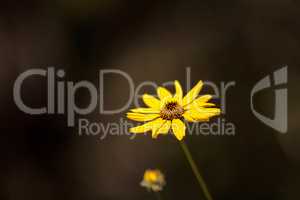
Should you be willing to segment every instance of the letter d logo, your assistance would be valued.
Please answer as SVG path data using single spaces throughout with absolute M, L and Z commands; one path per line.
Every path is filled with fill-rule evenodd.
M 253 102 L 253 97 L 255 93 L 264 89 L 272 87 L 271 86 L 271 80 L 269 75 L 259 81 L 254 87 L 251 92 L 251 109 L 254 115 L 261 121 L 270 127 L 282 133 L 287 133 L 288 128 L 287 125 L 288 124 L 287 119 L 288 118 L 287 113 L 287 88 L 279 89 L 275 89 L 275 114 L 274 119 L 271 119 L 259 113 L 254 109 Z M 286 66 L 282 68 L 278 70 L 277 70 L 273 73 L 274 77 L 274 82 L 276 86 L 284 84 L 288 83 L 287 82 L 287 71 L 288 67 Z

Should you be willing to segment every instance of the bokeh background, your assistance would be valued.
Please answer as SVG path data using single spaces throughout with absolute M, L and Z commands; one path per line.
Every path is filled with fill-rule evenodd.
M 208 0 L 172 1 L 71 0 L 59 0 L 49 1 L 31 0 L 23 1 L 12 0 L 1 2 L 0 13 L 0 109 L 1 122 L 0 147 L 1 152 L 0 179 L 0 200 L 35 200 L 70 199 L 75 200 L 122 199 L 154 199 L 153 195 L 138 185 L 146 168 L 160 168 L 166 175 L 168 184 L 162 194 L 165 199 L 203 199 L 199 190 L 195 179 L 174 137 L 170 136 L 163 136 L 153 141 L 150 136 L 140 136 L 131 141 L 128 136 L 110 136 L 103 140 L 96 136 L 78 136 L 78 129 L 67 127 L 66 115 L 47 115 L 31 116 L 20 111 L 14 103 L 12 94 L 14 82 L 20 73 L 32 68 L 46 68 L 52 66 L 66 71 L 65 81 L 89 80 L 97 86 L 99 70 L 106 68 L 119 69 L 130 74 L 137 84 L 147 80 L 153 81 L 158 84 L 177 79 L 185 83 L 185 68 L 190 65 L 192 73 L 192 85 L 199 80 L 208 80 L 218 83 L 222 81 L 236 81 L 236 86 L 230 89 L 226 98 L 226 120 L 233 122 L 236 126 L 236 136 L 191 136 L 186 139 L 215 199 L 224 200 L 242 199 L 247 200 L 259 199 L 286 200 L 299 200 L 300 174 L 299 98 L 300 4 L 297 0 L 230 0 L 224 1 Z M 288 87 L 289 129 L 288 134 L 281 134 L 268 127 L 255 118 L 250 109 L 250 91 L 257 81 L 284 65 L 289 65 Z M 126 102 L 128 90 L 125 80 L 118 77 L 110 77 L 105 83 L 105 100 L 107 108 L 117 107 Z M 46 101 L 46 81 L 42 79 L 30 79 L 24 87 L 24 101 L 31 105 L 43 105 Z M 274 103 L 274 95 L 271 90 L 256 99 L 256 105 L 261 112 L 272 114 Z M 125 113 L 113 115 L 101 115 L 97 111 L 85 117 L 92 121 L 104 123 L 118 121 Z M 88 93 L 82 91 L 76 98 L 77 104 L 84 107 L 89 100 Z

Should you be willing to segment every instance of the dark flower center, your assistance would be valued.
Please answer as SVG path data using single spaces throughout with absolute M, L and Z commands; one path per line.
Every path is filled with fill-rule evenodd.
M 168 102 L 163 108 L 160 113 L 161 118 L 166 120 L 181 119 L 184 112 L 184 110 L 182 106 L 181 106 L 176 102 Z

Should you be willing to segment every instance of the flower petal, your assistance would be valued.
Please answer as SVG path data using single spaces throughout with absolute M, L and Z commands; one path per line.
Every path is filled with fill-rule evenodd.
M 158 131 L 158 134 L 167 134 L 169 131 L 171 127 L 171 121 L 169 120 L 165 120 L 164 124 L 162 125 Z
M 155 120 L 152 126 L 152 138 L 157 138 L 158 135 L 160 130 L 163 126 L 166 121 L 166 120 L 161 119 L 163 118 L 159 118 Z
M 167 98 L 171 98 L 172 96 L 172 95 L 166 88 L 162 87 L 158 87 L 157 89 L 157 93 L 161 101 L 162 100 Z
M 189 122 L 196 122 L 196 121 L 193 117 L 192 113 L 187 111 L 187 113 L 186 111 L 183 115 L 184 119 L 188 121 Z
M 200 105 L 203 107 L 213 107 L 217 105 L 213 103 L 212 103 L 204 103 Z
M 183 94 L 182 88 L 179 82 L 180 81 L 175 80 L 174 85 L 175 85 L 175 89 L 176 93 L 175 91 L 175 96 L 174 96 L 178 101 L 179 102 L 181 103 L 182 102 Z
M 195 121 L 209 121 L 209 120 L 211 117 L 220 115 L 221 111 L 219 108 L 195 108 L 197 109 L 192 109 L 187 111 L 183 114 L 184 118 L 188 121 L 194 122 Z
M 208 115 L 210 117 L 216 116 L 221 114 L 221 109 L 219 108 L 200 108 L 195 110 L 198 112 L 198 115 Z
M 142 125 L 131 128 L 130 127 L 130 132 L 133 133 L 144 133 L 148 131 L 152 130 L 153 126 L 153 124 L 155 120 L 150 122 L 149 122 Z
M 202 81 L 199 81 L 187 94 L 183 99 L 182 105 L 184 106 L 192 102 L 198 95 L 201 89 L 202 89 L 203 83 Z
M 204 95 L 200 97 L 195 100 L 195 102 L 200 103 L 205 103 L 209 101 L 212 97 L 212 95 Z
M 197 110 L 189 110 L 185 112 L 184 115 L 183 115 L 186 120 L 190 122 L 195 122 L 200 121 L 202 122 L 209 121 L 209 117 L 207 115 L 203 115 L 202 113 L 202 115 L 197 112 Z
M 154 119 L 160 116 L 158 115 L 160 114 L 147 114 L 137 113 L 133 113 L 129 112 L 128 114 L 127 112 L 127 118 L 132 119 L 130 120 L 141 121 L 149 121 Z
M 178 140 L 182 140 L 185 135 L 185 131 L 186 127 L 184 123 L 179 119 L 175 119 L 173 120 L 172 121 L 172 129 L 175 136 Z
M 185 109 L 194 109 L 198 107 L 211 107 L 216 105 L 212 103 L 208 103 L 208 101 L 213 97 L 210 95 L 204 95 L 196 99 L 191 103 L 184 106 Z
M 142 98 L 143 98 L 144 103 L 148 106 L 152 108 L 159 109 L 160 109 L 161 102 L 156 98 L 151 95 L 145 94 L 144 94 Z
M 193 103 L 190 104 L 184 107 L 186 111 L 187 110 L 195 110 L 205 108 L 217 106 L 215 104 L 211 103 L 204 103 L 198 104 L 193 102 Z
M 139 113 L 147 113 L 152 114 L 156 113 L 156 114 L 160 112 L 160 110 L 159 109 L 149 108 L 137 108 L 129 110 L 132 112 Z

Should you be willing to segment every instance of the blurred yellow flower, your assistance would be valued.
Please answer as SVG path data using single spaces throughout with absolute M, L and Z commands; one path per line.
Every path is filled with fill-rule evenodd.
M 157 169 L 153 170 L 149 169 L 145 171 L 142 182 L 141 183 L 140 182 L 141 186 L 145 187 L 149 190 L 151 190 L 155 192 L 161 191 L 162 190 L 164 185 L 166 184 L 164 176 L 160 170 Z
M 157 88 L 157 92 L 159 99 L 147 94 L 143 94 L 143 99 L 144 103 L 149 107 L 145 108 L 139 108 L 131 109 L 127 114 L 127 118 L 137 121 L 148 122 L 144 124 L 130 129 L 130 132 L 135 133 L 143 133 L 152 130 L 152 137 L 156 139 L 159 134 L 167 134 L 171 128 L 178 141 L 184 139 L 186 126 L 182 120 L 184 119 L 189 122 L 209 121 L 210 118 L 214 116 L 220 115 L 220 108 L 213 108 L 215 104 L 207 102 L 213 97 L 210 95 L 204 95 L 197 98 L 198 95 L 204 83 L 200 81 L 183 97 L 182 87 L 178 81 L 174 81 L 175 89 L 175 95 L 173 96 L 166 88 L 160 87 Z

